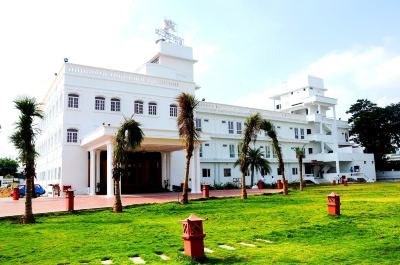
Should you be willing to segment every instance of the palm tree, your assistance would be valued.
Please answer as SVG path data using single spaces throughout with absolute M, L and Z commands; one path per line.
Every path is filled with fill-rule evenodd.
M 286 181 L 284 168 L 284 164 L 282 154 L 281 148 L 278 141 L 276 132 L 270 121 L 264 119 L 262 122 L 261 126 L 260 126 L 262 130 L 266 131 L 268 135 L 272 140 L 272 145 L 275 152 L 277 156 L 279 169 L 282 175 L 282 178 L 284 190 L 284 195 L 288 195 L 288 187 Z
M 193 154 L 194 147 L 198 142 L 199 134 L 195 126 L 194 113 L 197 106 L 198 102 L 193 95 L 186 93 L 181 93 L 177 98 L 178 105 L 180 109 L 177 119 L 177 125 L 180 137 L 183 138 L 184 143 L 186 152 L 186 163 L 185 174 L 183 182 L 183 186 L 181 204 L 188 204 L 188 185 L 189 173 L 190 161 Z
M 34 119 L 37 118 L 42 119 L 43 115 L 35 98 L 24 97 L 14 101 L 16 108 L 20 111 L 20 115 L 16 125 L 15 130 L 11 137 L 11 140 L 18 151 L 20 160 L 24 167 L 24 173 L 26 177 L 26 189 L 25 212 L 21 222 L 25 224 L 34 223 L 35 219 L 32 210 L 32 204 L 33 180 L 35 176 L 35 158 L 37 154 L 35 150 L 35 138 L 39 131 L 34 128 Z
M 260 172 L 264 171 L 264 173 L 268 174 L 272 171 L 271 170 L 268 160 L 265 159 L 263 154 L 260 148 L 255 149 L 251 148 L 250 148 L 246 159 L 247 167 L 249 170 L 250 168 L 251 176 L 251 186 L 255 185 L 254 184 L 254 173 L 259 171 Z M 240 161 L 239 159 L 234 163 L 234 167 L 240 165 Z
M 294 150 L 296 154 L 296 158 L 298 159 L 299 168 L 300 184 L 300 191 L 303 191 L 303 176 L 302 174 L 303 160 L 305 152 L 305 148 L 304 147 L 305 145 L 301 146 L 303 147 L 292 147 L 292 150 Z
M 123 122 L 118 130 L 115 140 L 115 146 L 113 152 L 113 176 L 114 182 L 115 200 L 113 208 L 113 212 L 122 212 L 122 206 L 120 192 L 120 180 L 125 171 L 129 152 L 134 150 L 140 146 L 142 141 L 143 141 L 144 135 L 140 127 L 140 123 L 137 122 L 130 117 Z
M 249 165 L 248 161 L 249 145 L 252 140 L 256 141 L 258 131 L 259 132 L 262 119 L 259 113 L 256 113 L 246 118 L 245 122 L 244 135 L 242 140 L 240 144 L 240 151 L 238 160 L 238 164 L 240 165 L 241 176 L 242 182 L 241 199 L 247 199 L 247 193 L 245 183 L 245 176 Z

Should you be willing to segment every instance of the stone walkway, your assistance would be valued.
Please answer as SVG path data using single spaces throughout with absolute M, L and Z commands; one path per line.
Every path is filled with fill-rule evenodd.
M 161 203 L 177 201 L 181 197 L 181 193 L 169 192 L 164 193 L 150 194 L 122 195 L 122 202 L 123 206 L 139 204 L 144 204 Z M 56 197 L 52 198 L 48 197 L 40 197 L 33 200 L 33 210 L 34 214 L 41 213 L 62 212 L 66 211 L 66 198 L 62 197 Z M 75 196 L 75 210 L 105 208 L 109 208 L 113 206 L 114 199 L 101 195 L 94 196 L 82 195 Z M 14 202 L 11 197 L 9 198 L 0 198 L 0 218 L 22 215 L 24 212 L 25 199 L 23 198 Z M 240 196 L 240 189 L 234 190 L 210 190 L 210 197 L 235 197 Z M 282 191 L 277 189 L 251 189 L 247 190 L 248 195 L 268 193 L 278 193 Z M 189 194 L 189 199 L 194 199 L 201 198 L 203 194 Z

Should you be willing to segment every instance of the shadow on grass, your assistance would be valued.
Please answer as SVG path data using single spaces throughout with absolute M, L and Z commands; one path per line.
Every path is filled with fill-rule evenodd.
M 190 265 L 199 264 L 230 264 L 239 263 L 244 264 L 248 263 L 249 260 L 241 257 L 235 256 L 232 255 L 221 258 L 222 257 L 205 257 L 204 259 L 200 260 L 194 260 L 182 254 L 178 256 L 176 260 L 180 263 L 183 264 L 192 264 Z

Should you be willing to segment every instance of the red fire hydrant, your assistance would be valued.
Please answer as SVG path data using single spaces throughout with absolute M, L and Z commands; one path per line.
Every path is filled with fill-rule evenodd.
M 340 199 L 340 195 L 337 194 L 333 192 L 332 193 L 328 195 L 328 214 L 331 215 L 335 215 L 339 216 L 340 214 L 340 204 L 341 206 Z
M 19 188 L 17 187 L 18 188 L 13 188 L 12 194 L 13 200 L 19 200 Z
M 202 222 L 208 219 L 198 218 L 195 214 L 191 214 L 187 219 L 181 221 L 183 224 L 183 233 L 182 237 L 184 241 L 184 253 L 189 256 L 193 259 L 197 259 L 197 260 L 205 258 L 204 249 L 204 244 L 203 240 L 206 235 L 203 232 L 203 227 Z
M 209 185 L 207 184 L 203 184 L 202 187 L 202 194 L 203 198 L 208 199 L 209 197 Z
M 282 184 L 282 181 L 279 179 L 277 182 L 277 189 L 282 189 L 283 188 Z
M 74 211 L 74 191 L 72 190 L 66 190 L 66 194 L 67 206 L 66 204 L 67 211 L 71 212 Z

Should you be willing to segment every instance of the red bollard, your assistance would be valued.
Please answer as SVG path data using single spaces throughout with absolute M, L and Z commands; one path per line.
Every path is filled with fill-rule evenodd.
M 349 186 L 348 185 L 347 179 L 344 179 L 343 181 L 343 185 L 345 186 Z
M 202 194 L 203 198 L 208 199 L 209 197 L 209 185 L 207 184 L 203 184 L 202 187 Z
M 71 212 L 74 211 L 74 191 L 72 190 L 67 190 L 66 193 L 66 197 L 67 203 L 66 205 L 67 211 Z
M 277 182 L 277 189 L 282 189 L 283 187 L 282 182 L 283 181 L 279 180 Z
M 293 182 L 293 189 L 297 189 L 297 182 Z
M 206 236 L 203 232 L 203 227 L 202 222 L 208 219 L 200 218 L 193 214 L 192 214 L 186 219 L 181 221 L 183 224 L 183 233 L 182 237 L 184 241 L 184 253 L 189 256 L 193 259 L 201 260 L 205 257 L 204 250 L 204 237 Z
M 332 192 L 332 193 L 328 195 L 328 214 L 331 215 L 335 215 L 339 216 L 340 214 L 340 204 L 341 206 L 340 199 L 340 195 L 335 194 L 337 193 Z
M 13 188 L 12 194 L 13 200 L 19 200 L 19 188 L 17 187 L 18 188 Z
M 264 187 L 264 182 L 261 180 L 259 180 L 257 184 L 258 188 L 259 189 L 263 189 Z
M 336 185 L 336 180 L 333 180 L 332 183 L 332 185 Z

